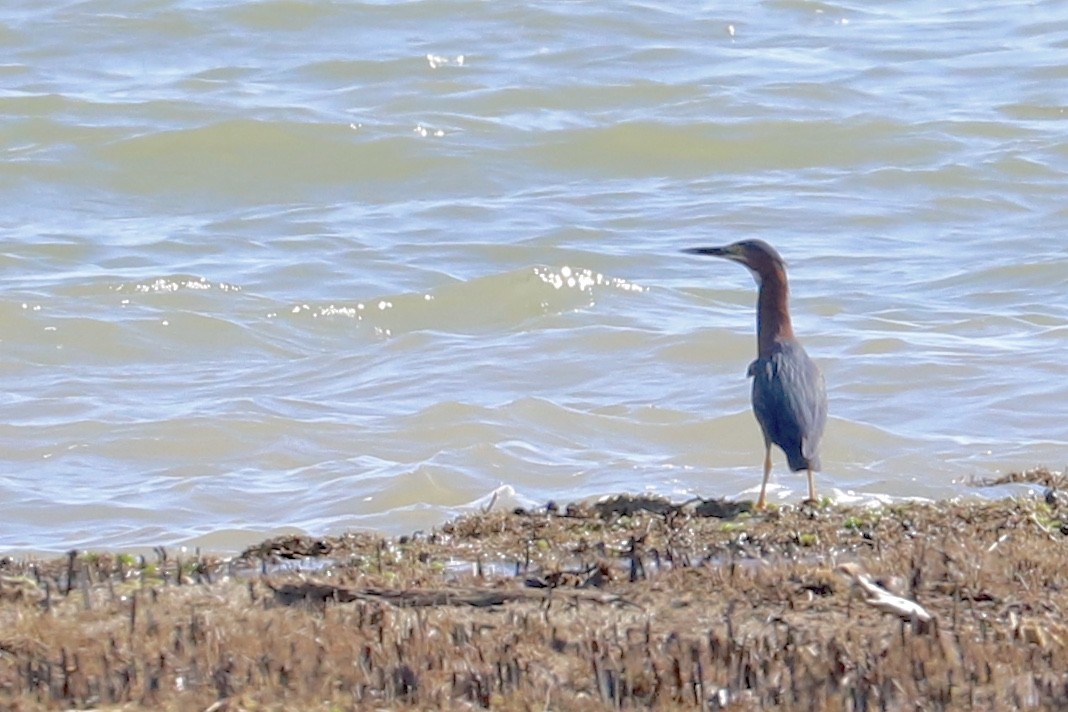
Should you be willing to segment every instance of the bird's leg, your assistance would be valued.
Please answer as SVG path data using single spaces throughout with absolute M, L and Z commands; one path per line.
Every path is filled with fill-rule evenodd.
M 764 464 L 763 478 L 759 496 L 755 506 L 756 510 L 762 510 L 766 508 L 766 489 L 769 479 L 772 465 L 771 452 L 771 442 L 765 442 L 766 450 Z
M 807 468 L 808 490 L 808 499 L 813 502 L 818 502 L 814 484 L 814 477 L 813 472 L 811 468 Z

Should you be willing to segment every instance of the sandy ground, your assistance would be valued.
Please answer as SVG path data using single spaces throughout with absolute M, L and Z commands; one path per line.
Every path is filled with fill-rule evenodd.
M 0 708 L 21 710 L 82 708 L 203 710 L 492 709 L 578 710 L 663 708 L 851 710 L 1068 708 L 1068 577 L 1068 502 L 1053 488 L 1044 497 L 989 502 L 947 502 L 854 509 L 822 505 L 787 507 L 755 515 L 744 505 L 631 499 L 466 517 L 424 535 L 386 539 L 363 533 L 323 539 L 296 537 L 265 542 L 232 559 L 175 559 L 162 550 L 148 560 L 107 553 L 76 553 L 55 561 L 0 559 Z

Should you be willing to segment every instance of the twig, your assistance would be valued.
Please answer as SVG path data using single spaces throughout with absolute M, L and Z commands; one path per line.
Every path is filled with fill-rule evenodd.
M 839 566 L 838 571 L 851 578 L 854 583 L 865 595 L 864 599 L 866 603 L 884 612 L 893 614 L 907 621 L 918 621 L 926 624 L 933 620 L 932 614 L 915 602 L 893 594 L 877 585 L 871 578 L 858 564 L 848 563 Z

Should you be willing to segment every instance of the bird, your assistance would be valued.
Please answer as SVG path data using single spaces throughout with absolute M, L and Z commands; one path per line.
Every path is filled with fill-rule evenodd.
M 748 367 L 747 376 L 752 378 L 752 407 L 763 434 L 765 449 L 763 480 L 755 509 L 766 509 L 766 490 L 772 466 L 771 449 L 774 444 L 785 453 L 791 471 L 807 471 L 809 501 L 817 501 L 813 472 L 821 470 L 819 449 L 827 418 L 827 402 L 825 382 L 821 371 L 808 355 L 794 334 L 788 304 L 789 292 L 785 261 L 771 245 L 760 239 L 749 239 L 718 247 L 699 247 L 683 249 L 688 254 L 721 257 L 741 264 L 749 269 L 758 287 L 757 312 L 757 357 Z

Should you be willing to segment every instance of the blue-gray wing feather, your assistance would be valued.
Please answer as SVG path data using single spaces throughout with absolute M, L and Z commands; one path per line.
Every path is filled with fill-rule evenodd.
M 798 342 L 790 340 L 779 343 L 775 352 L 766 358 L 759 358 L 749 366 L 749 375 L 753 377 L 752 399 L 754 412 L 767 441 L 780 447 L 786 455 L 791 469 L 796 471 L 810 468 L 817 471 L 820 467 L 819 448 L 827 416 L 827 404 L 824 380 L 820 371 Z

